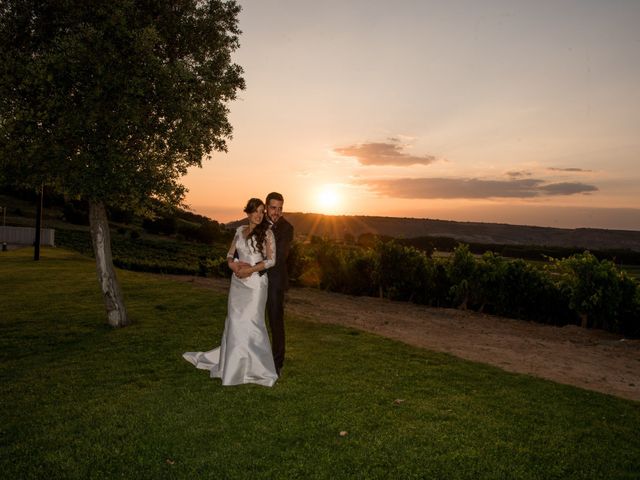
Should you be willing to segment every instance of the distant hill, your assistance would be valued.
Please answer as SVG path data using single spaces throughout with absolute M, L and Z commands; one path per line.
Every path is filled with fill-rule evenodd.
M 461 222 L 442 220 L 410 218 L 366 216 L 338 216 L 304 213 L 288 213 L 284 215 L 292 224 L 298 237 L 308 237 L 315 236 L 340 239 L 350 235 L 357 238 L 364 233 L 370 233 L 398 238 L 411 238 L 428 236 L 449 237 L 463 242 L 474 243 L 512 245 L 534 245 L 605 250 L 610 249 L 627 249 L 640 252 L 640 231 L 612 230 L 589 228 L 568 229 L 506 224 L 471 222 Z M 230 229 L 245 221 L 237 221 L 226 224 Z

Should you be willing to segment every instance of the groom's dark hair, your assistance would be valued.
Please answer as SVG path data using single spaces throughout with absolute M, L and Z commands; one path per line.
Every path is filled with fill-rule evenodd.
M 272 192 L 267 195 L 265 203 L 267 206 L 270 201 L 271 200 L 275 200 L 284 202 L 284 198 L 283 197 L 280 193 L 276 192 Z

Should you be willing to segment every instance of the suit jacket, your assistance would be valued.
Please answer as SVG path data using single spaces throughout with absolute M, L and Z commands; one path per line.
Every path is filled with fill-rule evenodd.
M 280 218 L 271 228 L 275 238 L 276 246 L 276 264 L 267 271 L 269 280 L 269 285 L 275 287 L 288 289 L 288 281 L 287 260 L 292 241 L 293 241 L 294 231 L 293 226 L 283 217 Z

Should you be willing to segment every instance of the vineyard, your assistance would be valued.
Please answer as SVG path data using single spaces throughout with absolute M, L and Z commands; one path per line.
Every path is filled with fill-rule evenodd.
M 467 245 L 460 244 L 447 256 L 434 255 L 412 246 L 402 244 L 394 240 L 375 239 L 367 246 L 340 243 L 315 238 L 311 243 L 294 243 L 289 260 L 289 269 L 293 283 L 351 295 L 372 296 L 432 306 L 464 309 L 560 326 L 571 324 L 600 329 L 640 338 L 640 287 L 633 275 L 621 269 L 611 260 L 599 259 L 590 252 L 574 254 L 562 259 L 548 258 L 546 262 L 509 259 L 495 253 L 474 254 Z M 228 245 L 220 243 L 210 245 L 167 239 L 134 238 L 116 232 L 112 238 L 114 265 L 124 269 L 149 272 L 209 276 L 230 276 L 225 257 Z M 87 231 L 57 230 L 57 245 L 91 255 L 90 237 Z
M 228 245 L 220 243 L 210 245 L 166 239 L 154 239 L 132 238 L 115 232 L 112 237 L 112 245 L 113 261 L 116 266 L 129 270 L 149 272 L 208 276 L 215 275 L 227 275 L 226 253 L 228 249 Z M 56 242 L 58 246 L 74 250 L 89 256 L 93 255 L 89 231 L 57 229 L 56 234 Z
M 424 251 L 392 241 L 378 241 L 368 248 L 344 245 L 319 240 L 308 244 L 297 244 L 291 252 L 290 269 L 294 281 L 300 284 L 352 295 L 366 295 L 433 306 L 465 309 L 560 326 L 573 324 L 610 331 L 636 337 L 640 336 L 640 285 L 630 274 L 621 270 L 610 260 L 600 260 L 588 251 L 561 259 L 549 259 L 546 264 L 534 263 L 520 259 L 508 259 L 487 251 L 481 256 L 474 255 L 467 245 L 460 245 L 447 257 L 428 255 Z

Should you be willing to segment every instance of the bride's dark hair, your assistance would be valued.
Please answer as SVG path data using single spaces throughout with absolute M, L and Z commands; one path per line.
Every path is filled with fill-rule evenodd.
M 255 227 L 251 233 L 250 237 L 252 241 L 253 248 L 260 252 L 264 258 L 263 246 L 266 236 L 266 232 L 269 228 L 269 224 L 266 219 L 266 211 L 265 211 L 262 222 Z M 244 212 L 248 214 L 256 212 L 259 207 L 265 205 L 261 199 L 255 198 L 250 198 L 244 210 Z

